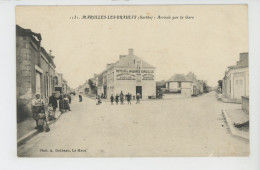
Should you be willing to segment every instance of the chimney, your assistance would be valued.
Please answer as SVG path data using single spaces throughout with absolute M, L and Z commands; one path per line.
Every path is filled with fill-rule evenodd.
M 127 50 L 129 51 L 129 56 L 133 56 L 134 54 L 134 50 L 132 49 Z
M 53 60 L 55 56 L 52 55 L 52 50 L 49 50 L 49 55 L 51 58 Z

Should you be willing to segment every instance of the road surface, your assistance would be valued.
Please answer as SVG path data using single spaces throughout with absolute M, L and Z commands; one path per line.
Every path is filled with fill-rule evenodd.
M 22 145 L 18 147 L 18 156 L 29 157 L 101 157 L 148 156 L 247 156 L 249 153 L 249 143 L 240 139 L 234 137 L 230 134 L 220 109 L 229 109 L 242 107 L 240 105 L 223 103 L 216 100 L 215 91 L 198 97 L 181 99 L 163 100 L 143 101 L 139 104 L 125 105 L 112 105 L 108 102 L 104 102 L 100 105 L 95 105 L 95 100 L 84 97 L 82 103 L 78 102 L 75 97 L 71 106 L 72 111 L 64 114 L 60 117 L 58 121 L 51 126 L 51 131 L 47 133 L 43 132 L 34 137 Z

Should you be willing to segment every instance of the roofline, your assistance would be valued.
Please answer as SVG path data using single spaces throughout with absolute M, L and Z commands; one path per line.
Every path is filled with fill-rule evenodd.
M 187 80 L 185 81 L 177 81 L 173 80 L 175 81 L 164 81 L 167 82 L 194 82 L 192 81 Z
M 245 68 L 249 68 L 249 66 L 244 66 L 244 67 L 230 68 L 229 69 L 225 74 L 224 77 L 232 70 L 240 69 Z
M 55 68 L 56 68 L 56 66 L 53 60 L 50 56 L 46 51 L 44 47 L 41 46 L 41 52 L 43 52 L 47 57 L 49 63 Z

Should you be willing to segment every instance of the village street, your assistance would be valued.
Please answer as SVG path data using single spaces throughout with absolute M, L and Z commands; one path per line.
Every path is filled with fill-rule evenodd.
M 71 105 L 72 112 L 67 112 L 60 117 L 58 121 L 51 126 L 51 131 L 47 133 L 43 132 L 34 137 L 18 148 L 18 155 L 26 157 L 34 156 L 37 157 L 67 157 L 65 156 L 74 157 L 88 157 L 99 156 L 103 157 L 110 156 L 157 156 L 237 156 L 244 156 L 249 154 L 249 143 L 240 139 L 233 137 L 229 132 L 222 116 L 221 109 L 234 108 L 240 108 L 242 105 L 222 103 L 215 98 L 215 91 L 198 97 L 181 99 L 141 101 L 141 104 L 123 105 L 112 105 L 108 102 L 104 102 L 100 105 L 95 105 L 95 100 L 83 97 L 83 103 L 79 103 L 76 96 Z

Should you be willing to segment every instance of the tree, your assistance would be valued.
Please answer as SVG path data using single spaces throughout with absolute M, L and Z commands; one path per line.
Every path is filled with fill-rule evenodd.
M 210 89 L 211 88 L 207 85 L 207 81 L 203 81 L 203 91 L 206 93 L 208 93 Z
M 89 79 L 88 82 L 90 88 L 89 91 L 90 93 L 94 94 L 98 93 L 97 92 L 96 84 L 92 81 L 94 80 Z
M 89 78 L 88 83 L 91 89 L 94 89 L 95 87 L 95 86 L 94 82 L 90 79 Z
M 220 93 L 222 93 L 223 81 L 222 80 L 218 80 L 218 89 Z

